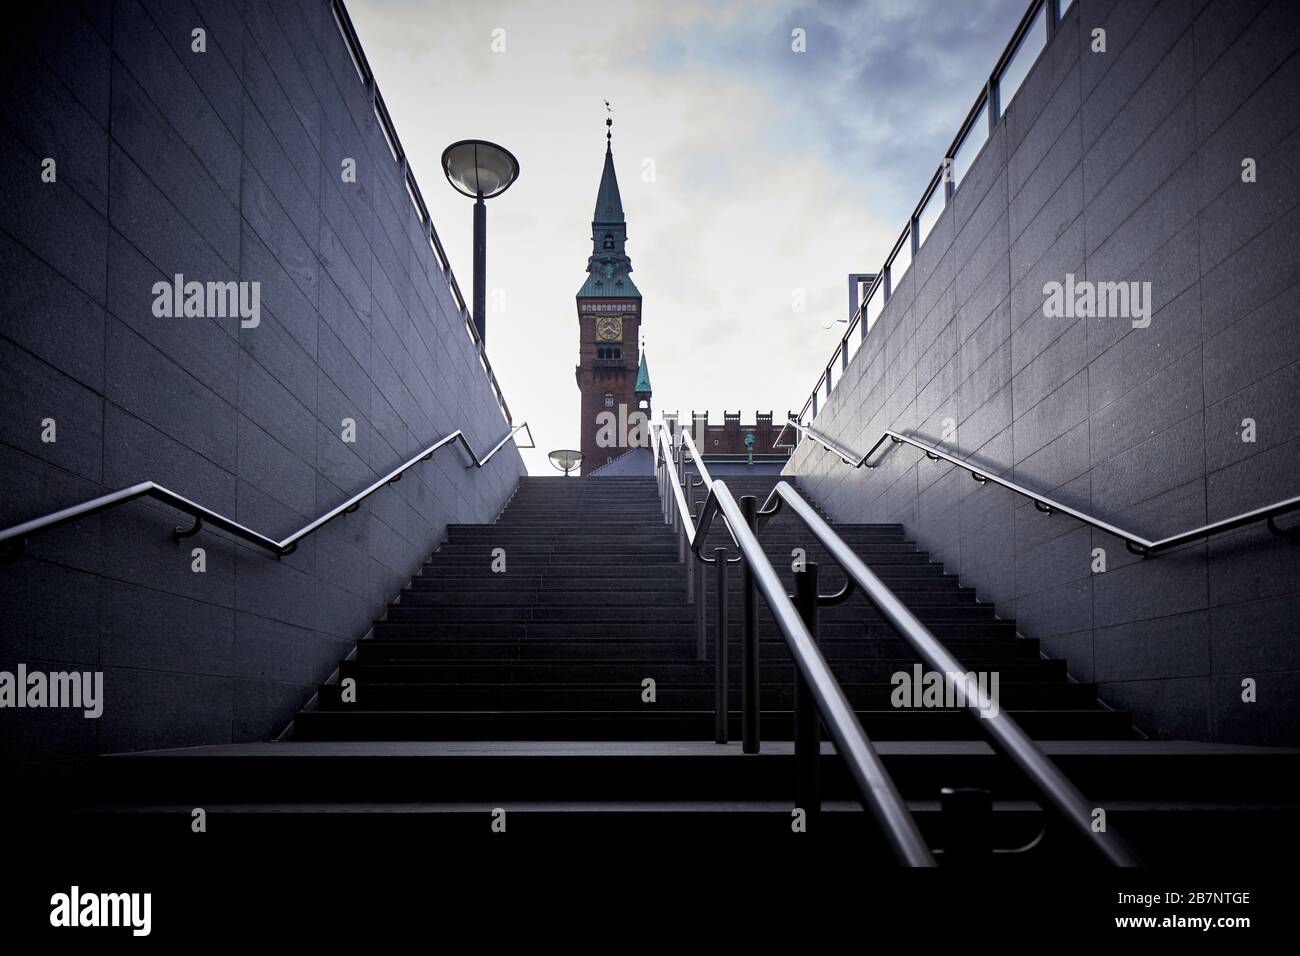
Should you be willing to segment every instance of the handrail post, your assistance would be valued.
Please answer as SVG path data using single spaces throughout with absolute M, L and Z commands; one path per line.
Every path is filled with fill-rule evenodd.
M 717 632 L 715 642 L 715 743 L 726 744 L 729 740 L 728 640 L 729 636 L 728 607 L 728 565 L 725 548 L 715 548 L 714 555 L 717 571 L 716 575 L 718 599 L 717 622 Z
M 692 552 L 688 548 L 688 560 L 694 561 L 695 571 L 699 578 L 695 593 L 695 611 L 697 638 L 697 659 L 702 661 L 707 659 L 707 596 L 708 590 L 703 563 L 695 558 Z
M 665 524 L 673 527 L 673 513 L 670 484 L 671 478 L 671 473 L 666 463 L 661 472 L 661 488 L 663 516 Z
M 679 552 L 679 562 L 684 563 L 686 595 L 686 601 L 688 608 L 696 602 L 696 563 L 686 537 L 685 528 L 678 532 Z
M 742 737 L 744 754 L 757 754 L 760 750 L 760 676 L 759 637 L 756 582 L 752 563 L 747 559 L 742 561 L 743 619 Z M 747 495 L 740 498 L 740 507 L 744 522 L 752 533 L 757 534 L 757 501 L 755 496 Z
M 671 525 L 674 531 L 684 530 L 678 508 L 672 506 L 675 502 L 673 497 L 678 484 L 676 478 L 676 468 L 670 457 L 665 464 L 666 476 L 669 486 L 666 490 L 665 505 L 669 507 L 671 519 Z
M 697 659 L 704 662 L 707 658 L 706 610 L 708 589 L 702 562 L 697 559 L 692 548 L 693 542 L 687 541 L 686 560 L 692 563 L 691 573 L 696 579 L 694 590 L 695 622 L 697 641 Z M 685 483 L 685 496 L 688 514 L 695 520 L 694 485 L 687 472 Z
M 660 463 L 661 449 L 656 449 L 654 462 L 655 470 L 655 474 L 661 507 L 661 517 L 666 524 L 668 520 L 667 493 L 666 484 L 664 478 L 664 473 Z
M 695 653 L 701 661 L 706 658 L 708 645 L 708 587 L 702 561 L 697 561 L 699 576 L 699 587 L 695 589 Z M 698 523 L 699 515 L 695 514 L 695 494 L 694 485 L 688 481 L 686 491 L 690 518 Z M 694 554 L 690 553 L 687 558 L 694 559 Z
M 685 480 L 685 455 L 679 443 L 672 446 L 674 451 L 675 471 L 676 478 L 679 484 L 684 484 Z M 669 434 L 669 441 L 672 442 L 671 432 Z
M 804 810 L 806 823 L 812 825 L 820 818 L 821 806 L 819 772 L 821 735 L 819 718 L 811 691 L 797 666 L 794 666 L 793 702 L 795 765 L 795 807 Z M 818 641 L 818 564 L 810 561 L 803 570 L 795 572 L 795 605 L 813 640 Z

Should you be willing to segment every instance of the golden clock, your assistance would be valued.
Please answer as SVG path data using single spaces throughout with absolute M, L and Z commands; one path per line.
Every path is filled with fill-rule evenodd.
M 622 337 L 622 318 L 617 316 L 602 316 L 597 318 L 595 327 L 597 338 L 603 341 L 620 341 Z

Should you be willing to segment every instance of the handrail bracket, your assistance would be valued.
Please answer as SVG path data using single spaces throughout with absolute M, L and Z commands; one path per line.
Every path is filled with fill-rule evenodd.
M 1276 522 L 1276 515 L 1271 515 L 1266 520 L 1266 525 L 1270 533 L 1284 540 L 1293 542 L 1300 541 L 1300 527 L 1296 528 L 1286 529 L 1279 527 Z
M 194 515 L 194 522 L 189 529 L 178 527 L 173 530 L 173 538 L 178 542 L 182 540 L 197 535 L 203 526 L 203 517 L 200 515 Z

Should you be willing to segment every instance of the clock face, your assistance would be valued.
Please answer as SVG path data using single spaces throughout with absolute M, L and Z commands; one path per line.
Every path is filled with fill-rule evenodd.
M 620 341 L 622 337 L 622 318 L 617 316 L 602 316 L 597 318 L 595 327 L 597 338 L 603 341 Z

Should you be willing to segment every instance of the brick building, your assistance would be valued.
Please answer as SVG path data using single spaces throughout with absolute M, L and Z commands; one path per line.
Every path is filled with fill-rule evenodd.
M 707 412 L 692 411 L 689 419 L 681 419 L 678 412 L 664 413 L 663 418 L 675 435 L 683 428 L 688 428 L 697 448 L 708 463 L 762 464 L 783 463 L 789 455 L 788 445 L 793 445 L 793 435 L 780 435 L 785 419 L 775 421 L 773 412 L 763 413 L 756 411 L 753 424 L 742 423 L 740 412 L 723 412 L 723 424 L 709 424 Z
M 607 130 L 607 148 L 592 223 L 592 251 L 587 268 L 588 276 L 575 297 L 580 335 L 580 356 L 574 374 L 581 393 L 580 430 L 581 474 L 587 474 L 626 453 L 633 412 L 640 411 L 649 419 L 652 395 L 646 358 L 638 349 L 642 298 L 630 275 L 633 266 L 625 250 L 627 230 L 612 154 L 612 134 Z M 602 428 L 602 413 L 611 413 L 617 425 L 616 442 L 608 442 L 609 428 Z
M 576 296 L 580 344 L 575 376 L 581 395 L 580 428 L 581 474 L 630 474 L 650 471 L 649 453 L 637 451 L 627 439 L 635 439 L 633 413 L 652 416 L 652 395 L 647 358 L 640 344 L 642 297 L 630 275 L 633 266 L 626 252 L 627 227 L 612 154 L 612 130 L 607 128 L 607 148 L 592 221 L 592 252 L 587 265 L 587 277 Z M 754 424 L 742 424 L 740 413 L 724 412 L 722 425 L 708 425 L 708 414 L 692 411 L 690 420 L 680 424 L 690 428 L 700 451 L 709 461 L 763 464 L 785 461 L 789 451 L 775 447 L 783 422 L 773 422 L 773 413 L 756 413 Z M 663 416 L 675 432 L 679 427 L 679 412 Z M 614 424 L 614 443 L 609 442 L 611 419 Z

